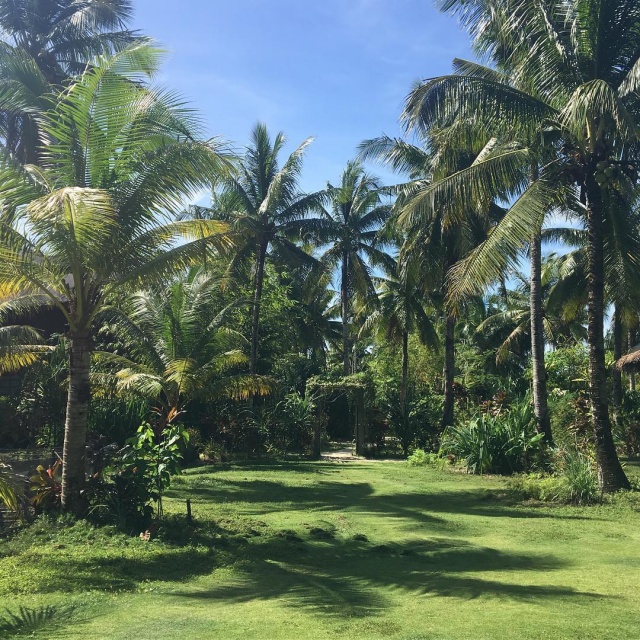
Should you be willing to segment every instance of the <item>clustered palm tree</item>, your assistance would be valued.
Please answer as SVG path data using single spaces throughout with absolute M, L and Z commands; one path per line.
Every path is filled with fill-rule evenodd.
M 320 371 L 330 368 L 334 354 L 342 377 L 358 372 L 370 343 L 383 342 L 400 347 L 399 414 L 408 420 L 410 335 L 436 352 L 443 341 L 441 429 L 455 424 L 456 339 L 463 330 L 460 320 L 482 306 L 484 315 L 470 333 L 493 345 L 497 363 L 523 355 L 531 358 L 533 402 L 538 431 L 552 444 L 545 364 L 545 347 L 586 339 L 589 350 L 589 393 L 600 483 L 608 491 L 629 486 L 616 454 L 609 412 L 604 323 L 606 307 L 613 304 L 613 352 L 621 357 L 626 329 L 629 349 L 639 322 L 640 223 L 636 184 L 640 145 L 640 6 L 636 0 L 441 0 L 441 8 L 461 18 L 483 63 L 455 60 L 453 74 L 420 82 L 409 95 L 402 116 L 408 139 L 375 138 L 361 144 L 359 159 L 348 163 L 337 185 L 312 193 L 302 192 L 301 174 L 308 138 L 281 162 L 286 142 L 282 132 L 272 138 L 265 124 L 256 125 L 243 155 L 233 159 L 219 139 L 207 140 L 196 116 L 178 97 L 152 83 L 162 55 L 152 43 L 127 29 L 132 5 L 126 0 L 0 0 L 0 143 L 0 332 L 0 372 L 28 365 L 51 347 L 26 321 L 36 309 L 56 309 L 65 322 L 69 379 L 64 442 L 62 504 L 67 511 L 82 514 L 88 414 L 93 388 L 131 394 L 153 402 L 161 426 L 170 423 L 196 399 L 231 398 L 254 402 L 275 389 L 263 331 L 272 280 L 284 288 L 300 350 Z M 403 176 L 399 184 L 385 189 L 361 162 L 379 160 Z M 565 243 L 571 249 L 561 257 L 542 258 L 545 240 Z M 184 206 L 202 188 L 212 190 L 211 206 Z M 613 404 L 620 408 L 621 375 L 613 374 Z M 570 228 L 547 229 L 544 224 L 562 214 Z M 518 273 L 525 256 L 531 265 L 528 277 Z M 14 500 L 5 481 L 1 486 L 5 502 Z
M 452 272 L 452 300 L 492 282 L 513 262 L 525 244 L 532 243 L 531 256 L 538 260 L 537 243 L 545 216 L 556 209 L 570 212 L 586 229 L 588 304 L 589 387 L 600 484 L 607 491 L 629 486 L 617 457 L 610 425 L 604 342 L 605 284 L 608 238 L 615 239 L 626 269 L 637 273 L 638 235 L 626 214 L 633 190 L 639 130 L 637 122 L 640 6 L 632 0 L 470 0 L 444 0 L 442 8 L 459 16 L 472 35 L 476 49 L 493 67 L 458 62 L 456 74 L 429 80 L 416 87 L 408 99 L 404 117 L 410 126 L 426 129 L 446 127 L 458 122 L 468 122 L 494 135 L 502 145 L 519 145 L 531 168 L 530 181 L 489 238 Z M 491 158 L 485 163 L 487 171 L 461 174 L 457 184 L 471 196 L 492 192 L 506 170 L 516 170 L 519 151 L 511 151 L 509 166 L 491 167 Z M 532 335 L 540 336 L 541 307 L 532 302 Z M 539 269 L 532 270 L 532 300 L 539 295 Z

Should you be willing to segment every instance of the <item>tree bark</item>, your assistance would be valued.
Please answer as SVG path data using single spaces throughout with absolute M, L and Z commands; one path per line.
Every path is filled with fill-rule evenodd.
M 350 338 L 349 331 L 350 327 L 349 323 L 350 319 L 349 290 L 349 258 L 348 253 L 344 250 L 342 258 L 341 291 L 341 308 L 342 322 L 343 344 L 343 373 L 346 377 L 351 372 L 350 361 Z
M 628 333 L 628 347 L 627 352 L 630 352 L 636 345 L 636 337 L 634 328 L 629 328 Z M 629 391 L 635 391 L 636 389 L 635 373 L 631 372 L 629 375 Z
M 538 232 L 532 236 L 530 246 L 530 304 L 531 344 L 533 385 L 533 403 L 538 432 L 544 434 L 544 438 L 547 444 L 552 445 L 553 441 L 548 406 L 545 361 L 545 352 L 544 327 L 543 323 L 544 315 L 542 300 L 541 265 L 542 261 L 541 254 L 541 234 Z
M 613 341 L 614 361 L 616 362 L 622 357 L 623 349 L 623 337 L 622 314 L 620 307 L 617 303 L 615 306 L 613 320 Z M 612 400 L 614 421 L 618 424 L 622 402 L 622 372 L 615 367 L 612 367 Z
M 589 168 L 585 184 L 587 203 L 588 261 L 588 336 L 589 358 L 589 389 L 592 414 L 592 421 L 596 444 L 596 454 L 599 483 L 602 490 L 608 492 L 630 488 L 629 482 L 618 460 L 611 429 L 607 397 L 607 371 L 605 361 L 604 336 L 604 263 L 603 205 L 601 190 L 594 177 L 595 167 Z
M 404 416 L 406 411 L 408 376 L 408 331 L 404 329 L 402 336 L 402 371 L 401 376 L 400 399 L 402 414 Z
M 258 355 L 259 333 L 259 326 L 261 299 L 263 289 L 264 273 L 267 248 L 267 244 L 263 241 L 259 246 L 256 258 L 256 270 L 254 278 L 254 297 L 252 313 L 251 347 L 249 367 L 249 371 L 252 375 L 256 373 Z
M 445 342 L 444 365 L 443 375 L 444 381 L 444 408 L 442 422 L 442 429 L 454 424 L 454 388 L 455 366 L 455 317 L 448 312 L 445 313 Z
M 91 352 L 93 348 L 89 332 L 79 332 L 71 335 L 70 344 L 69 373 L 69 382 L 63 454 L 62 489 L 61 501 L 63 510 L 79 517 L 85 514 L 86 502 L 83 493 L 85 482 L 86 439 L 89 403 L 91 394 L 89 373 Z

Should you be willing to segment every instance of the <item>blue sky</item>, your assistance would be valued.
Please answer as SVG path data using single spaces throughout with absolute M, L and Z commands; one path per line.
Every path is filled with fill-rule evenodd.
M 219 135 L 241 147 L 245 145 L 254 122 L 264 121 L 272 132 L 284 131 L 292 149 L 309 135 L 317 138 L 307 152 L 302 187 L 308 191 L 323 188 L 327 181 L 337 182 L 346 162 L 355 155 L 358 142 L 381 134 L 400 135 L 398 119 L 405 97 L 417 79 L 449 73 L 453 57 L 470 57 L 469 40 L 450 16 L 438 12 L 432 0 L 202 0 L 136 0 L 135 27 L 155 38 L 170 52 L 160 82 L 182 93 L 204 116 L 210 135 Z M 372 170 L 389 182 L 392 178 L 379 167 Z

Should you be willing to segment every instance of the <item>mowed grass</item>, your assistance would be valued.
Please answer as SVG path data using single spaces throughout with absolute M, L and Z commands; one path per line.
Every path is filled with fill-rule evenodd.
M 389 462 L 298 462 L 198 468 L 175 480 L 165 507 L 170 516 L 158 539 L 150 542 L 80 523 L 69 527 L 43 520 L 11 541 L 0 542 L 0 637 L 70 638 L 136 640 L 186 638 L 203 639 L 302 638 L 493 639 L 626 639 L 640 637 L 640 502 L 632 495 L 601 506 L 579 508 L 522 504 L 510 493 L 504 479 L 473 476 Z M 195 523 L 190 529 L 184 521 L 186 499 L 191 498 Z

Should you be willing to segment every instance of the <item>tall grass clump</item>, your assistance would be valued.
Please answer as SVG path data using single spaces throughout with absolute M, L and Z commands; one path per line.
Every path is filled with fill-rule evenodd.
M 558 471 L 563 481 L 563 494 L 564 501 L 579 505 L 597 502 L 601 500 L 601 492 L 596 471 L 593 463 L 587 455 L 576 449 L 569 449 L 562 452 L 557 465 Z

